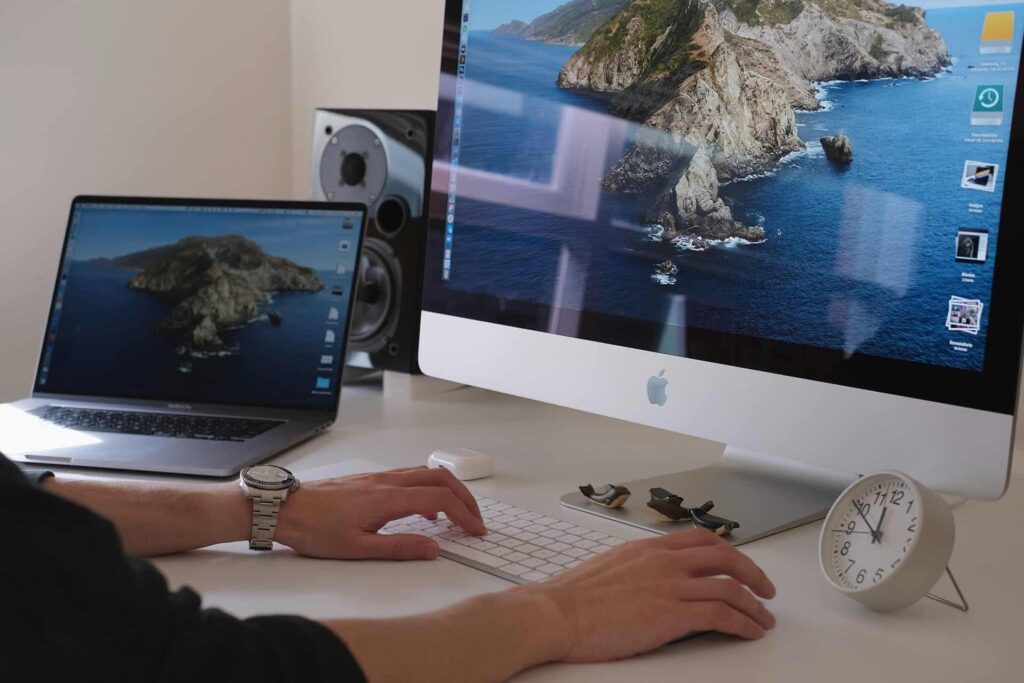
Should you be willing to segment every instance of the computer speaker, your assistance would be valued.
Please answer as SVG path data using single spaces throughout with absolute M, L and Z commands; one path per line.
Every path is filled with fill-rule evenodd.
M 367 229 L 354 303 L 347 363 L 350 367 L 420 373 L 417 359 L 426 233 L 426 205 L 429 195 L 435 116 L 433 111 L 316 109 L 314 120 L 310 176 L 311 198 L 322 201 L 364 203 L 369 207 Z

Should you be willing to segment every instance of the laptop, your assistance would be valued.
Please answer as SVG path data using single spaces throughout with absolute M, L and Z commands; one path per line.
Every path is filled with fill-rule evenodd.
M 331 426 L 337 414 L 342 369 L 366 215 L 364 204 L 81 196 L 73 201 L 31 398 L 0 406 L 0 451 L 15 460 L 35 464 L 148 471 L 224 477 L 272 456 Z

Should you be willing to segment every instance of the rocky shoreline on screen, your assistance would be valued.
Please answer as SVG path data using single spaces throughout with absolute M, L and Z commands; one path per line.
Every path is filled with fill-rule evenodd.
M 102 261 L 120 267 L 137 271 L 126 284 L 129 288 L 154 295 L 171 307 L 169 313 L 157 326 L 156 331 L 174 340 L 190 355 L 200 358 L 238 353 L 237 346 L 225 342 L 221 336 L 223 332 L 275 314 L 278 326 L 284 322 L 279 314 L 263 312 L 275 292 L 315 293 L 324 290 L 324 283 L 312 268 L 300 266 L 287 259 L 270 255 L 255 243 L 241 236 L 231 235 L 219 237 L 187 237 L 175 243 Z
M 645 124 L 627 152 L 603 180 L 606 191 L 654 196 L 646 221 L 664 227 L 666 239 L 687 234 L 715 240 L 734 238 L 753 243 L 765 241 L 764 227 L 739 222 L 718 192 L 720 184 L 771 171 L 781 159 L 806 149 L 796 127 L 796 112 L 820 110 L 818 82 L 933 76 L 952 65 L 943 37 L 925 24 L 923 9 L 871 0 L 633 0 L 599 29 L 564 65 L 558 77 L 559 87 L 610 94 L 610 113 Z

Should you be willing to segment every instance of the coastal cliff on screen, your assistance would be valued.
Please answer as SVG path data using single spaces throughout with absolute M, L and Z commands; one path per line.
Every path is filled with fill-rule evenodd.
M 609 111 L 667 135 L 643 135 L 606 177 L 604 186 L 614 192 L 641 193 L 656 189 L 661 195 L 646 218 L 663 226 L 669 238 L 686 231 L 705 238 L 764 240 L 764 229 L 735 220 L 729 207 L 718 196 L 718 183 L 764 172 L 787 155 L 806 147 L 797 130 L 795 111 L 820 109 L 816 82 L 903 77 L 931 77 L 950 65 L 951 57 L 942 37 L 925 23 L 923 9 L 869 0 L 634 0 L 590 37 L 586 44 L 568 60 L 558 75 L 559 87 L 613 93 Z

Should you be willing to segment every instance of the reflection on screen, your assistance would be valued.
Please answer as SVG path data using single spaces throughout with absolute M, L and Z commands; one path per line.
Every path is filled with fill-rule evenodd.
M 744 2 L 733 0 L 539 0 L 527 3 L 475 0 L 465 3 L 456 72 L 442 80 L 442 97 L 452 98 L 451 143 L 436 160 L 434 185 L 448 196 L 441 282 L 453 290 L 553 306 L 551 330 L 571 335 L 575 309 L 948 367 L 982 370 L 1021 40 L 1021 5 L 927 0 L 916 6 L 861 0 L 846 5 L 821 0 Z M 666 332 L 654 350 L 685 355 L 683 337 Z
M 37 383 L 38 392 L 325 409 L 334 406 L 362 222 L 359 212 L 293 209 L 167 206 L 81 203 L 74 212 Z

